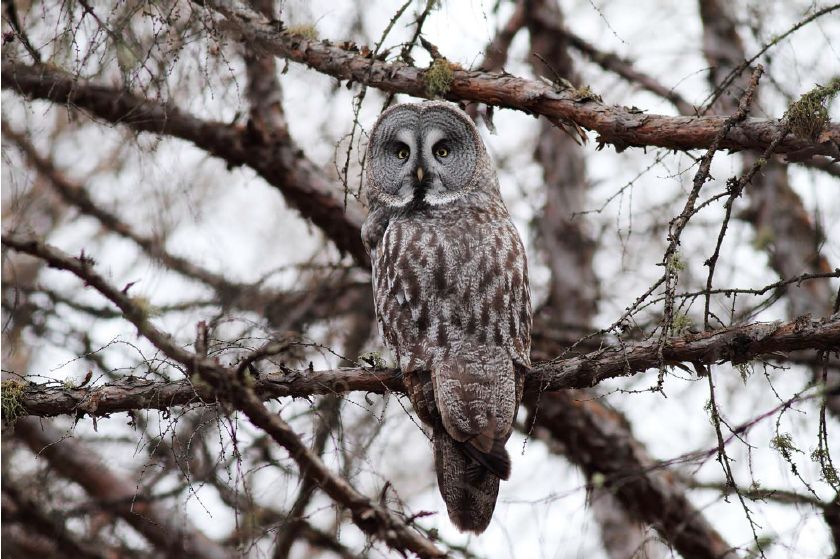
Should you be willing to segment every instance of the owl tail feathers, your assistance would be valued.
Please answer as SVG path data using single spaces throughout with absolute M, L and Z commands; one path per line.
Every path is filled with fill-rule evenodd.
M 451 521 L 460 531 L 469 531 L 479 534 L 486 530 L 492 517 L 498 494 L 500 478 L 480 462 L 467 454 L 467 449 L 470 445 L 457 442 L 442 429 L 435 429 L 434 436 L 435 463 L 439 487 Z

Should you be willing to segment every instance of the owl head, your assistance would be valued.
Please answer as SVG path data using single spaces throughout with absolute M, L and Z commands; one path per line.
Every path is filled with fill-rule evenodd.
M 452 203 L 478 191 L 498 192 L 498 185 L 484 145 L 474 124 L 466 113 L 447 102 L 433 101 L 420 103 L 396 105 L 383 112 L 372 129 L 367 150 L 367 167 L 366 171 L 367 201 L 371 207 L 405 208 L 435 206 Z

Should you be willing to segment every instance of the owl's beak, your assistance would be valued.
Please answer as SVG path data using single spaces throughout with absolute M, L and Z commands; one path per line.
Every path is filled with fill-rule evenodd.
M 422 182 L 424 176 L 424 172 L 422 167 L 418 167 L 416 171 L 416 175 L 419 182 Z

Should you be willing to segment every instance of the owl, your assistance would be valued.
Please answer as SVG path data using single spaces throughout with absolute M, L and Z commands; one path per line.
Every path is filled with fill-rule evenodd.
M 377 319 L 386 344 L 395 352 L 415 414 L 431 429 L 438 485 L 452 522 L 462 531 L 483 532 L 490 522 L 497 498 L 500 480 L 509 478 L 512 463 L 505 448 L 522 395 L 524 376 L 530 365 L 530 336 L 532 317 L 525 250 L 501 197 L 496 171 L 474 124 L 463 111 L 443 101 L 396 105 L 383 112 L 372 129 L 368 143 L 365 197 L 370 210 L 361 233 L 371 258 L 373 288 Z

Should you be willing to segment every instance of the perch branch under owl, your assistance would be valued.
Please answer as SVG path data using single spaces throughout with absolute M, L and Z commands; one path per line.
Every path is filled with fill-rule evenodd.
M 786 323 L 753 323 L 670 338 L 665 347 L 666 364 L 710 364 L 723 362 L 742 363 L 761 358 L 778 358 L 789 352 L 807 350 L 840 351 L 840 314 L 821 319 L 802 317 Z M 75 388 L 46 384 L 25 385 L 20 399 L 21 415 L 49 416 L 86 414 L 99 416 L 139 409 L 167 409 L 174 406 L 215 404 L 214 392 L 209 386 L 187 380 L 163 382 L 130 377 L 121 381 L 97 386 Z M 582 355 L 536 363 L 526 382 L 526 393 L 588 387 L 610 378 L 634 375 L 659 366 L 656 339 L 608 347 Z M 323 371 L 285 369 L 278 372 L 262 374 L 253 379 L 253 390 L 263 400 L 284 397 L 305 397 L 322 394 L 403 392 L 404 388 L 400 372 L 392 368 L 351 367 Z M 3 246 L 46 260 L 53 267 L 69 270 L 119 306 L 126 319 L 132 321 L 144 336 L 176 362 L 192 368 L 196 356 L 149 323 L 142 309 L 132 298 L 106 282 L 84 258 L 74 257 L 44 243 L 3 234 Z M 211 360 L 205 360 L 199 365 L 235 376 L 235 368 L 228 368 Z

